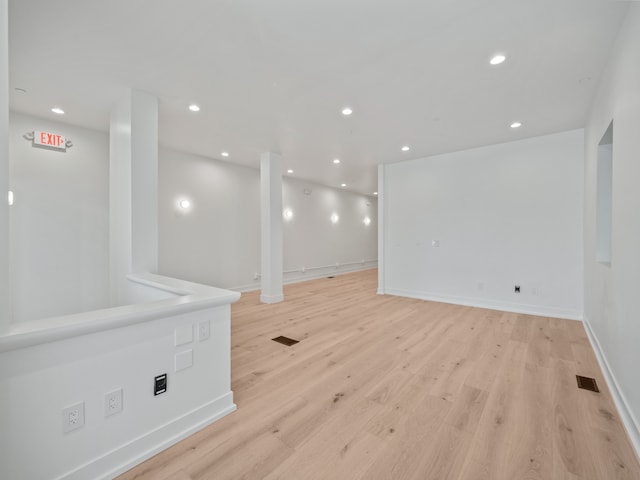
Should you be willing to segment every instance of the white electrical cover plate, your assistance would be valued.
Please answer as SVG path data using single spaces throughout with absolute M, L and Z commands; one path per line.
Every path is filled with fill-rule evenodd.
M 193 350 L 190 349 L 183 352 L 179 353 L 175 355 L 175 371 L 178 372 L 187 368 L 191 367 L 193 364 Z

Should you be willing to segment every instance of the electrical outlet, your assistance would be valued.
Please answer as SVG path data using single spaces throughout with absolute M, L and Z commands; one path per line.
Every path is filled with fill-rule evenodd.
M 121 388 L 106 394 L 104 398 L 105 400 L 105 418 L 118 413 L 122 412 L 123 408 L 123 392 Z
M 202 342 L 210 338 L 210 322 L 211 321 L 208 320 L 201 322 L 198 325 L 198 341 Z
M 64 408 L 62 412 L 63 432 L 66 433 L 70 432 L 84 426 L 85 420 L 85 411 L 84 402 L 81 402 L 74 405 Z

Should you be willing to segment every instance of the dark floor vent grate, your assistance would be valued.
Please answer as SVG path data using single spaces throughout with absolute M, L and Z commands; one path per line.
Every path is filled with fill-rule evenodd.
M 595 392 L 599 392 L 595 379 L 593 378 L 576 375 L 578 387 L 587 390 Z
M 273 341 L 289 346 L 290 346 L 300 342 L 299 341 L 283 336 L 279 336 L 272 339 Z

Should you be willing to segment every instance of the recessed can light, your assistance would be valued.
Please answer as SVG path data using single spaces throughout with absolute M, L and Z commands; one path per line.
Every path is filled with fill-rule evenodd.
M 11 206 L 13 205 L 14 201 L 14 195 L 13 191 L 8 191 L 8 205 Z
M 221 151 L 221 156 L 225 157 L 229 157 L 229 153 L 225 151 L 223 151 L 222 153 Z
M 291 174 L 295 172 L 291 169 L 289 169 L 288 168 L 287 173 Z
M 199 106 L 195 104 L 192 104 L 188 106 L 189 110 L 193 112 L 197 112 L 200 111 L 200 107 Z
M 374 193 L 373 191 L 373 195 L 378 195 L 378 193 L 376 190 Z
M 410 149 L 410 147 L 405 145 L 406 146 L 404 146 L 400 149 L 404 152 L 409 151 Z
M 510 126 L 513 130 L 514 129 L 518 128 L 522 126 L 522 124 L 523 123 L 515 121 L 517 122 L 513 122 Z
M 186 209 L 190 207 L 190 201 L 186 199 L 182 199 L 181 201 L 180 199 L 179 205 L 181 208 Z
M 506 60 L 506 56 L 502 54 L 495 54 L 490 60 L 490 64 L 493 65 L 498 65 L 502 63 Z
M 343 115 L 348 116 L 352 114 L 353 112 L 352 108 L 348 107 L 344 107 L 346 108 L 343 108 L 342 113 Z
M 65 113 L 65 112 L 62 108 L 56 107 L 50 109 L 54 113 L 61 115 Z
M 341 163 L 340 159 L 337 158 L 333 160 L 334 165 L 335 164 L 339 164 Z
M 345 187 L 348 185 L 346 183 L 342 183 L 341 186 L 341 187 Z
M 332 223 L 336 224 L 339 220 L 339 217 L 337 213 L 333 213 L 330 218 Z

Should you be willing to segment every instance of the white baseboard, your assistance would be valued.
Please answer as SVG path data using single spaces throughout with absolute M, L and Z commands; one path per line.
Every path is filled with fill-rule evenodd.
M 97 479 L 104 480 L 111 479 L 123 473 L 192 434 L 230 413 L 236 410 L 237 406 L 233 402 L 233 393 L 229 392 L 147 433 L 124 444 L 97 458 L 57 478 L 56 480 L 66 480 Z
M 384 294 L 393 295 L 424 300 L 468 306 L 517 313 L 574 320 L 582 320 L 583 316 L 582 312 L 577 310 L 552 307 L 485 300 L 480 298 L 452 296 L 432 293 L 406 290 L 385 288 Z
M 361 264 L 335 267 L 329 267 L 325 269 L 319 269 L 312 272 L 308 271 L 304 273 L 300 272 L 285 274 L 284 284 L 292 284 L 312 280 L 334 276 L 377 268 L 377 262 L 366 262 Z
M 288 285 L 322 278 L 326 278 L 329 276 L 336 276 L 349 273 L 377 268 L 377 261 L 375 262 L 366 262 L 361 265 L 339 266 L 338 268 L 334 267 L 329 267 L 325 269 L 315 270 L 313 272 L 307 271 L 305 273 L 299 272 L 291 272 L 284 275 L 283 284 Z M 260 290 L 260 282 L 237 287 L 230 287 L 226 289 L 242 292 L 248 292 Z
M 590 325 L 588 317 L 585 314 L 584 321 L 585 330 L 595 353 L 599 364 L 603 373 L 607 384 L 612 394 L 614 401 L 626 430 L 631 440 L 637 456 L 640 458 L 640 424 L 635 417 L 623 392 L 620 388 L 615 376 L 609 365 L 606 355 L 602 349 L 598 340 Z

